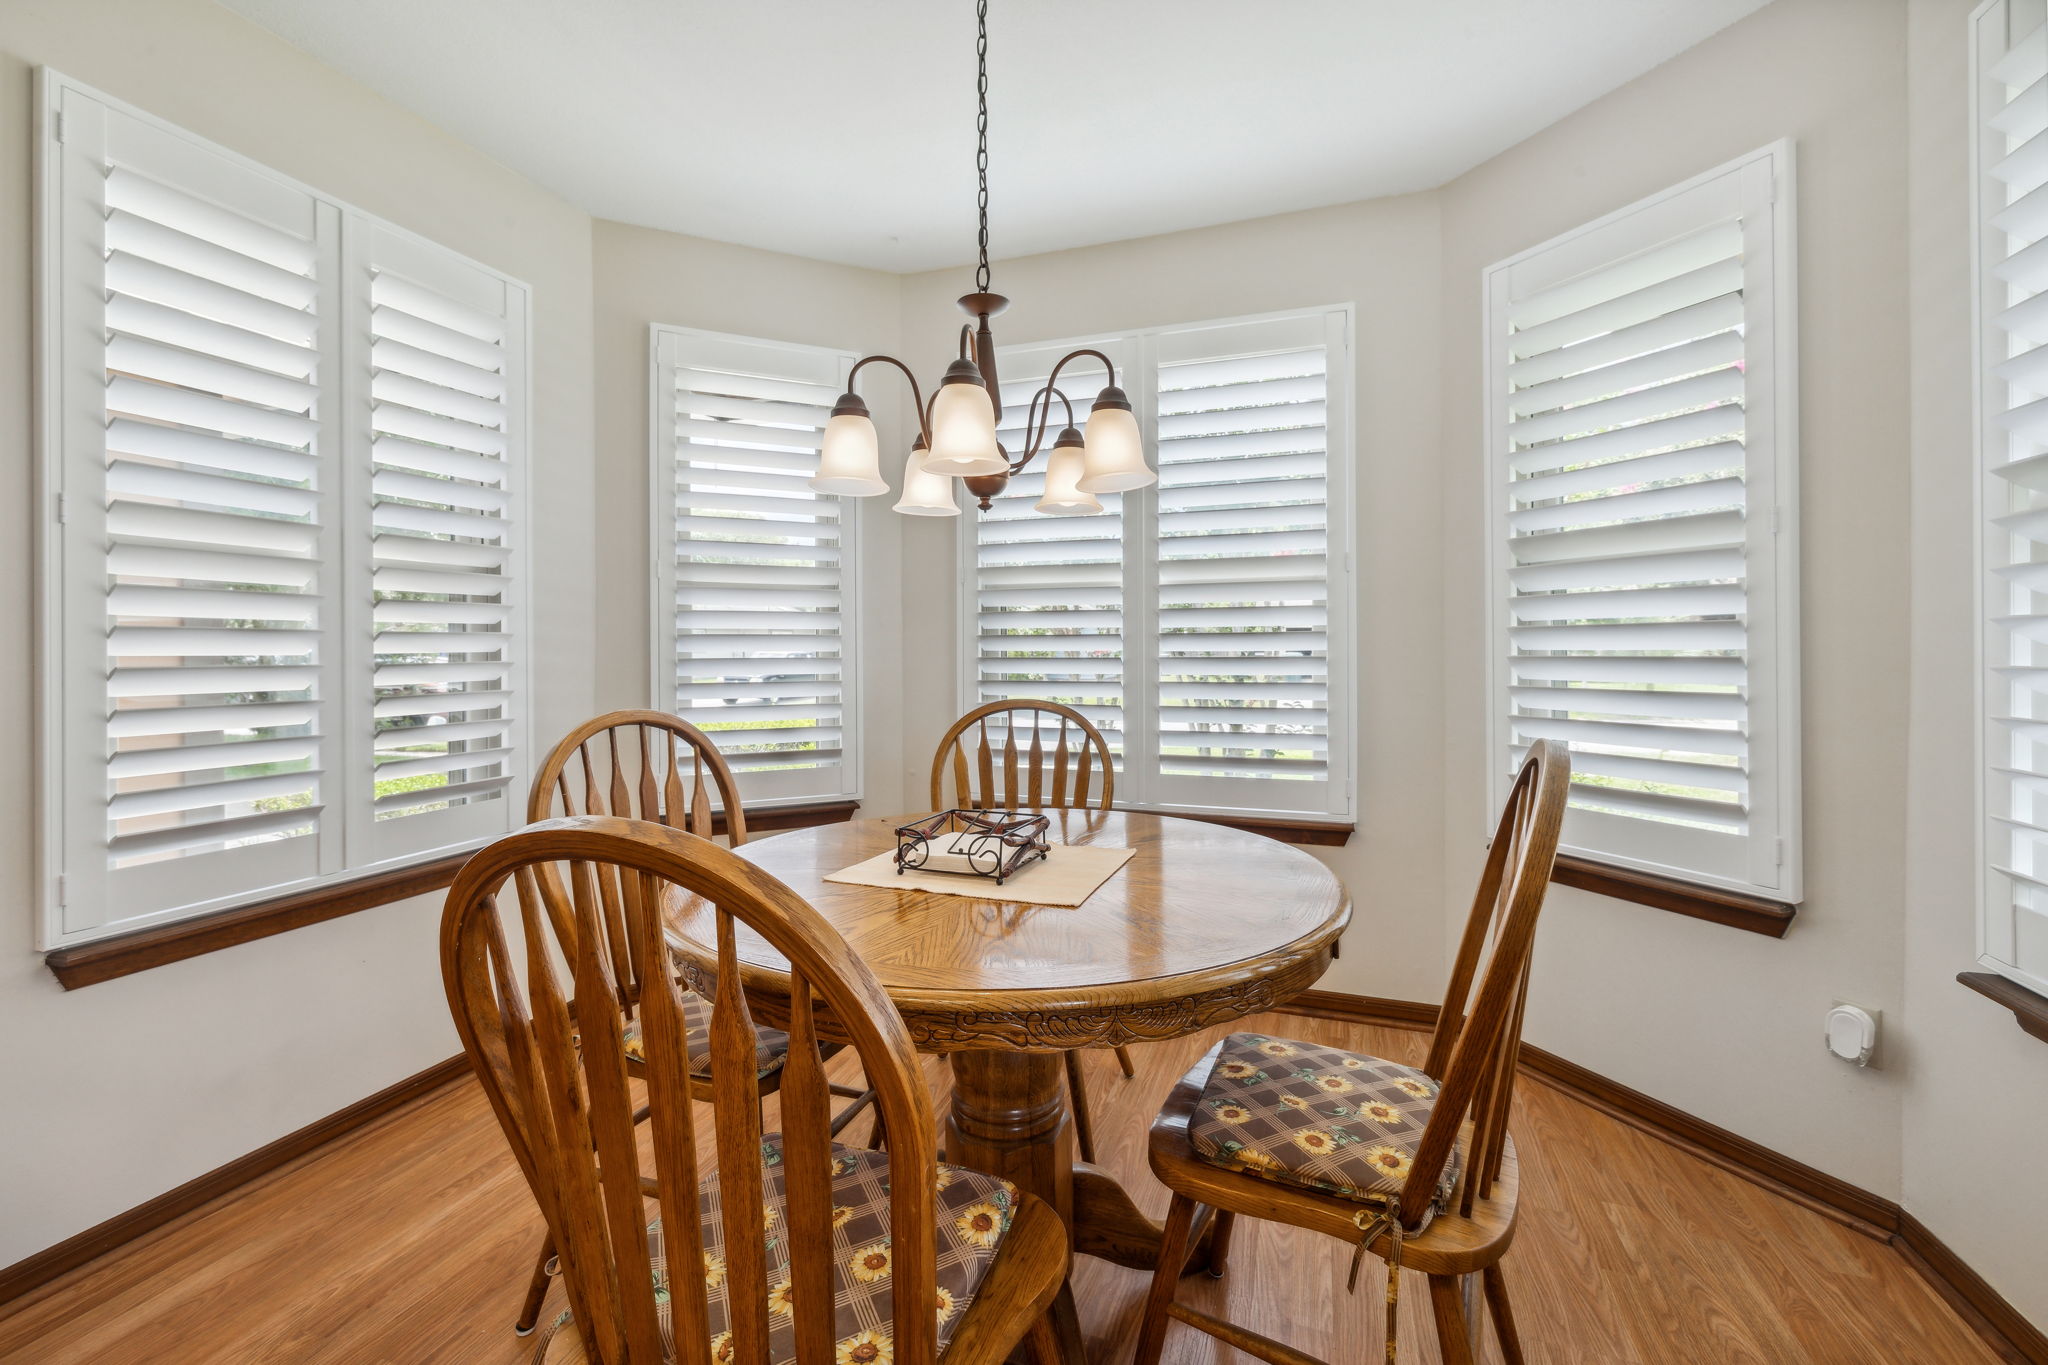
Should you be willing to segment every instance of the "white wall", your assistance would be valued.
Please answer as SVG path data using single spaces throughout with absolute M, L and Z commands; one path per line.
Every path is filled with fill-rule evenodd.
M 896 351 L 900 276 L 599 220 L 594 227 L 598 500 L 604 522 L 598 548 L 598 704 L 603 709 L 649 705 L 652 565 L 649 543 L 648 345 L 650 324 L 663 323 L 865 353 Z M 865 805 L 880 814 L 909 805 L 898 786 L 902 694 L 896 677 L 902 629 L 897 598 L 900 517 L 879 496 L 855 502 L 862 536 L 859 634 L 863 660 L 864 722 L 862 790 Z M 906 450 L 894 439 L 899 411 L 887 376 L 871 369 L 860 378 L 888 450 Z
M 33 734 L 31 343 L 31 68 L 41 62 L 525 281 L 533 286 L 533 482 L 536 634 L 549 644 L 535 659 L 536 733 L 548 734 L 589 713 L 593 693 L 590 218 L 207 0 L 6 0 L 0 7 L 0 443 L 0 537 L 10 589 L 0 605 L 0 732 Z M 66 994 L 33 953 L 33 785 L 18 779 L 0 795 L 0 1065 L 0 1265 L 15 1261 L 459 1052 L 438 976 L 438 897 L 421 897 Z
M 2038 1235 L 2048 1220 L 2048 1176 L 2042 1160 L 2048 1127 L 2048 1047 L 2022 1033 L 2009 1012 L 1954 982 L 1974 962 L 1977 844 L 1970 816 L 1976 801 L 1975 541 L 1969 155 L 1968 16 L 1975 0 L 1910 0 L 1911 338 L 1912 602 L 1909 829 L 1905 914 L 1904 1204 L 2035 1323 L 2048 1324 L 2048 1279 Z
M 1436 391 L 1438 209 L 1435 196 L 1417 194 L 1000 262 L 992 286 L 1015 301 L 996 322 L 999 342 L 1009 344 L 1340 303 L 1356 303 L 1356 527 L 1359 664 L 1358 832 L 1343 849 L 1319 849 L 1358 899 L 1358 915 L 1324 987 L 1370 994 L 1427 998 L 1442 989 L 1439 847 L 1442 607 L 1434 580 L 1439 448 Z M 965 519 L 904 519 L 904 610 L 929 624 L 909 640 L 904 769 L 910 791 L 924 788 L 937 741 L 961 708 L 956 694 L 955 536 L 972 530 Z M 922 375 L 942 370 L 963 317 L 953 300 L 972 286 L 965 269 L 922 273 L 904 279 L 902 337 Z

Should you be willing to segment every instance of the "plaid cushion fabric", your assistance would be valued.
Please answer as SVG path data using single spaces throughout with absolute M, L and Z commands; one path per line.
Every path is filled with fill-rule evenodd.
M 695 992 L 685 990 L 682 994 L 690 1071 L 696 1076 L 708 1077 L 710 1073 L 712 1003 Z M 757 1027 L 757 1077 L 765 1077 L 780 1069 L 786 1059 L 788 1046 L 787 1034 L 777 1030 Z M 626 1022 L 623 1044 L 626 1054 L 635 1061 L 645 1062 L 645 1050 L 640 1021 L 635 1018 Z
M 1438 1083 L 1421 1071 L 1377 1058 L 1303 1042 L 1240 1032 L 1225 1038 L 1189 1128 L 1190 1147 L 1203 1160 L 1279 1183 L 1292 1184 L 1359 1201 L 1381 1202 L 1402 1192 L 1437 1096 Z M 1435 1202 L 1441 1209 L 1455 1183 L 1460 1162 L 1455 1150 L 1439 1181 Z
M 891 1365 L 893 1313 L 888 1156 L 883 1153 L 833 1146 L 833 1202 L 834 1325 L 837 1365 Z M 957 1323 L 979 1289 L 1013 1217 L 1017 1190 L 1009 1182 L 966 1169 L 940 1165 L 936 1172 L 938 1346 L 943 1352 Z M 787 1365 L 795 1360 L 794 1322 L 780 1137 L 772 1134 L 764 1142 L 764 1236 L 767 1248 L 770 1362 Z M 725 1242 L 717 1174 L 700 1183 L 701 1227 L 712 1355 L 715 1361 L 731 1360 Z M 556 1365 L 583 1359 L 573 1330 L 570 1313 L 564 1312 L 548 1327 L 533 1358 Z M 658 1312 L 669 1359 L 674 1359 L 669 1308 L 669 1270 L 659 1222 L 650 1226 Z

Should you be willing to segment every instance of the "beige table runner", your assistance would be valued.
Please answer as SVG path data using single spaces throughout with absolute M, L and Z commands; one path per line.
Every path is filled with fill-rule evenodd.
M 824 877 L 827 882 L 891 889 L 916 889 L 949 896 L 1059 907 L 1078 907 L 1134 856 L 1133 848 L 1052 844 L 1045 858 L 1033 862 L 997 886 L 993 879 L 925 869 L 913 869 L 897 874 L 892 849 Z

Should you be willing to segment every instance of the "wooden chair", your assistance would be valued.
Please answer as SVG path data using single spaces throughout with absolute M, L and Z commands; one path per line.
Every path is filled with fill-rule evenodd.
M 954 722 L 935 751 L 930 780 L 931 809 L 1089 808 L 1093 791 L 1095 809 L 1111 809 L 1115 775 L 1108 744 L 1096 726 L 1071 707 L 1047 701 L 1011 700 L 984 703 Z M 1067 1052 L 1064 1058 L 1079 1151 L 1084 1161 L 1096 1161 L 1091 1116 L 1078 1052 Z M 1028 748 L 1018 746 L 1016 716 L 1028 712 L 1032 718 Z M 1125 1078 L 1134 1077 L 1134 1065 L 1126 1048 L 1119 1045 L 1113 1050 Z M 1048 746 L 1041 716 L 1055 717 L 1059 723 L 1053 743 Z M 989 719 L 1001 716 L 1001 747 L 990 744 Z M 955 795 L 949 804 L 944 793 L 946 774 L 950 771 Z M 973 759 L 968 754 L 970 728 L 975 731 Z
M 711 838 L 715 827 L 713 793 L 725 817 L 730 847 L 746 842 L 745 815 L 731 770 L 710 736 L 677 716 L 653 711 L 627 710 L 604 714 L 582 724 L 557 743 L 542 762 L 529 793 L 528 821 L 579 814 L 614 815 L 640 819 Z M 617 897 L 604 902 L 605 961 L 618 973 L 610 986 L 626 1021 L 627 1066 L 632 1075 L 644 1077 L 640 1032 L 635 1013 L 644 985 L 642 961 L 626 951 L 627 928 L 616 913 Z M 547 1292 L 556 1245 L 551 1236 L 543 1241 L 515 1329 L 521 1336 L 533 1331 Z M 781 1085 L 784 1034 L 764 1029 L 757 1090 L 762 1099 Z M 568 896 L 546 863 L 537 872 L 557 931 L 565 943 L 572 939 Z M 854 1100 L 833 1121 L 834 1136 L 873 1100 L 874 1092 L 834 1084 L 832 1094 Z M 701 1061 L 709 1055 L 709 1038 L 700 1024 L 706 1008 L 700 997 L 685 996 L 698 1022 L 691 1053 Z M 699 1099 L 711 1098 L 708 1076 L 696 1075 Z
M 949 1365 L 995 1365 L 1025 1340 L 1046 1365 L 1054 1347 L 1044 1314 L 1067 1274 L 1065 1227 L 1050 1206 L 994 1177 L 936 1165 L 932 1106 L 905 1026 L 872 974 L 824 919 L 776 878 L 717 845 L 681 830 L 604 815 L 543 821 L 493 842 L 465 864 L 447 898 L 440 939 L 444 982 L 461 1039 L 558 1245 L 569 1305 L 542 1337 L 535 1359 L 553 1365 L 706 1365 L 725 1360 L 823 1365 L 867 1361 L 933 1362 L 943 1343 Z M 699 1111 L 684 993 L 667 968 L 662 899 L 677 888 L 717 906 L 709 1113 Z M 757 1034 L 739 978 L 735 943 L 744 927 L 790 962 L 788 1051 L 782 1086 L 783 1132 L 764 1135 L 757 1103 Z M 849 1038 L 893 1133 L 887 1154 L 833 1144 L 821 1033 L 829 1028 Z M 623 952 L 639 964 L 653 1180 L 643 1179 L 622 1015 L 606 998 L 625 970 L 612 960 L 611 924 L 624 925 Z M 540 869 L 568 888 L 568 936 L 562 935 Z
M 1221 1275 L 1231 1218 L 1241 1213 L 1327 1234 L 1387 1260 L 1387 1357 L 1393 1360 L 1398 1272 L 1402 1265 L 1425 1273 L 1445 1365 L 1470 1365 L 1478 1307 L 1462 1293 L 1478 1275 L 1505 1361 L 1522 1361 L 1500 1262 L 1516 1229 L 1518 1179 L 1514 1145 L 1505 1130 L 1514 1086 L 1533 937 L 1552 869 L 1570 778 L 1568 753 L 1552 741 L 1539 741 L 1518 773 L 1493 840 L 1424 1065 L 1419 1071 L 1371 1057 L 1258 1035 L 1232 1035 L 1181 1078 L 1150 1131 L 1151 1169 L 1173 1192 L 1159 1263 L 1144 1310 L 1135 1365 L 1157 1365 L 1170 1317 L 1275 1365 L 1306 1365 L 1314 1359 L 1275 1340 L 1174 1301 L 1196 1212 L 1205 1204 L 1218 1212 L 1210 1272 Z

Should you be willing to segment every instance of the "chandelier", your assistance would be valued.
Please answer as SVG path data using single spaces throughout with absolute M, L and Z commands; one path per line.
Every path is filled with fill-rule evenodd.
M 903 494 L 893 510 L 910 515 L 951 516 L 960 512 L 949 478 L 959 478 L 982 510 L 1041 452 L 1057 403 L 1066 421 L 1050 442 L 1043 493 L 1033 510 L 1052 516 L 1102 512 L 1097 495 L 1147 486 L 1158 478 L 1147 464 L 1139 427 L 1110 360 L 1100 351 L 1081 347 L 1063 356 L 1027 404 L 1021 450 L 1013 456 L 996 437 L 1002 404 L 991 319 L 1009 306 L 1007 297 L 989 291 L 987 137 L 987 0 L 979 0 L 977 11 L 977 95 L 978 259 L 974 290 L 957 301 L 972 321 L 960 328 L 958 358 L 949 365 L 927 405 L 914 373 L 903 361 L 887 355 L 862 356 L 848 371 L 847 390 L 834 405 L 823 435 L 817 474 L 808 482 L 816 491 L 860 498 L 889 491 L 880 473 L 878 437 L 869 410 L 853 383 L 863 368 L 875 362 L 894 366 L 909 383 L 920 426 L 904 467 Z M 1086 358 L 1101 362 L 1107 377 L 1087 416 L 1085 434 L 1075 427 L 1073 405 L 1057 383 L 1069 363 Z

